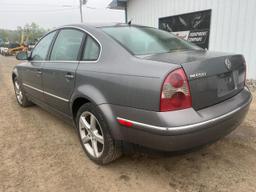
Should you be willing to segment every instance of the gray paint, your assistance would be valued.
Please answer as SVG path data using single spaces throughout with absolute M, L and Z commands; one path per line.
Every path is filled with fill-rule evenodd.
M 218 83 L 221 74 L 230 72 L 230 71 L 238 71 L 238 75 L 242 73 L 246 70 L 243 64 L 245 61 L 242 55 L 231 54 L 227 53 L 211 52 L 203 50 L 197 51 L 189 51 L 160 54 L 145 57 L 144 59 L 159 61 L 172 64 L 181 64 L 189 78 L 193 104 L 193 106 L 196 110 L 210 106 L 225 100 L 237 94 L 243 89 L 244 83 L 242 82 L 238 85 L 237 89 L 222 97 L 218 97 L 217 92 L 218 87 Z M 205 73 L 206 76 L 196 79 L 190 77 L 191 74 L 195 74 L 198 73 Z M 229 58 L 232 64 L 232 69 L 228 70 L 225 64 L 225 60 Z
M 207 143 L 224 135 L 233 130 L 235 125 L 239 124 L 243 119 L 251 101 L 251 95 L 248 89 L 242 86 L 234 91 L 229 96 L 218 98 L 210 96 L 216 94 L 216 90 L 210 88 L 216 86 L 216 82 L 210 78 L 215 77 L 216 80 L 219 74 L 227 72 L 224 63 L 224 58 L 230 58 L 233 64 L 234 69 L 239 69 L 244 72 L 243 59 L 242 55 L 233 55 L 201 51 L 187 52 L 177 52 L 152 56 L 137 57 L 132 55 L 119 44 L 99 29 L 93 26 L 77 25 L 63 26 L 83 30 L 89 35 L 95 38 L 101 45 L 102 50 L 100 56 L 97 61 L 83 61 L 73 62 L 65 61 L 53 62 L 49 61 L 37 62 L 28 62 L 17 65 L 13 72 L 22 81 L 24 90 L 29 98 L 37 104 L 69 120 L 73 119 L 72 106 L 76 99 L 81 98 L 85 98 L 97 105 L 103 114 L 108 124 L 113 137 L 118 140 L 123 140 L 148 146 L 168 150 L 181 149 Z M 199 69 L 207 72 L 207 77 L 199 79 L 189 79 L 193 101 L 193 108 L 176 111 L 164 112 L 159 112 L 160 99 L 160 95 L 162 84 L 166 76 L 172 71 L 183 66 L 188 77 L 191 73 L 197 72 Z M 121 126 L 117 123 L 117 118 L 124 118 L 138 123 L 132 128 L 128 128 Z M 203 90 L 199 91 L 198 87 L 206 82 L 213 86 L 204 86 Z M 68 73 L 75 77 L 72 79 L 65 78 Z M 160 141 L 158 146 L 150 140 Z M 165 137 L 174 132 L 176 136 Z M 208 133 L 205 129 L 202 134 L 202 129 L 210 128 Z M 39 68 L 42 73 L 37 73 Z M 224 126 L 222 129 L 220 132 L 220 126 Z M 24 86 L 26 84 L 32 87 Z M 205 138 L 200 137 L 209 137 L 209 139 Z M 188 128 L 193 127 L 193 130 Z
M 28 84 L 38 89 L 43 90 L 42 77 L 40 73 L 42 64 L 41 62 L 31 62 L 27 63 L 24 63 L 22 69 L 18 68 L 18 70 L 20 69 L 21 71 L 21 78 L 23 83 Z M 43 100 L 43 93 L 29 88 L 28 87 L 24 87 L 25 91 L 29 91 L 31 95 L 31 96 L 35 97 L 40 100 Z M 22 64 L 21 65 L 22 67 Z
M 75 85 L 75 80 L 76 79 L 69 79 L 65 76 L 69 74 L 74 76 L 74 78 L 75 78 L 75 72 L 77 68 L 79 62 L 45 62 L 43 66 L 42 73 L 42 79 L 44 87 L 44 91 L 61 97 L 64 99 L 59 99 L 50 95 L 44 95 L 44 100 L 46 103 L 52 107 L 59 109 L 60 111 L 69 115 L 73 115 L 70 111 L 69 104 L 69 100 L 73 92 Z M 63 100 L 66 99 L 67 101 Z

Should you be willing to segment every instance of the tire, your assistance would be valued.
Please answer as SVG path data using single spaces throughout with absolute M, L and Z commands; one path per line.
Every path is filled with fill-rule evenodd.
M 22 89 L 21 85 L 20 87 L 20 83 L 17 78 L 16 76 L 13 81 L 14 88 L 16 99 L 18 103 L 21 107 L 28 107 L 32 105 L 34 104 L 30 101 L 29 100 Z
M 96 106 L 90 103 L 86 103 L 80 107 L 77 114 L 76 121 L 77 130 L 80 142 L 85 152 L 90 159 L 97 164 L 102 165 L 108 164 L 119 158 L 122 154 L 121 143 L 113 139 L 109 131 L 107 123 L 104 119 L 102 114 Z

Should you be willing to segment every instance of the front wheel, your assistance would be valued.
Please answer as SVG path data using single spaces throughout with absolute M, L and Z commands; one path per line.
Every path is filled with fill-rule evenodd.
M 79 110 L 77 114 L 76 123 L 78 131 L 79 138 L 82 146 L 85 152 L 90 159 L 96 163 L 102 165 L 110 163 L 116 159 L 121 156 L 121 144 L 113 139 L 109 131 L 107 124 L 104 119 L 102 114 L 97 108 L 97 107 L 90 103 L 85 103 L 87 104 L 82 105 Z
M 20 83 L 17 78 L 16 76 L 13 81 L 15 93 L 16 98 L 19 105 L 23 107 L 27 107 L 32 105 L 32 104 L 28 99 L 24 93 L 21 87 Z

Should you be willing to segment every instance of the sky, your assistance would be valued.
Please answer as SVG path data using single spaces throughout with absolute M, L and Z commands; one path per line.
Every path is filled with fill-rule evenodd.
M 5 29 L 15 29 L 19 26 L 23 26 L 28 23 L 29 24 L 34 22 L 45 28 L 52 28 L 60 26 L 67 24 L 76 23 L 80 23 L 79 0 L 0 0 L 0 28 Z M 106 8 L 112 0 L 88 0 L 88 3 L 83 8 L 83 17 L 85 23 L 93 23 L 97 22 L 101 23 L 110 22 L 124 22 L 125 18 L 124 11 L 120 10 L 112 10 Z

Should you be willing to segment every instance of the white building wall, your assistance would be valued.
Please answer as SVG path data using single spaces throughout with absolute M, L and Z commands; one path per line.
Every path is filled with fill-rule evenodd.
M 128 0 L 128 21 L 132 18 L 132 23 L 140 24 L 149 26 L 158 27 L 158 18 L 180 14 L 209 9 L 212 9 L 211 25 L 210 34 L 209 50 L 244 54 L 247 62 L 247 77 L 250 78 L 256 79 L 256 0 Z

